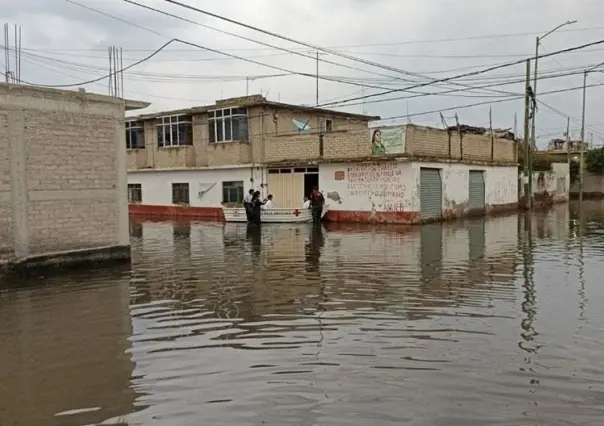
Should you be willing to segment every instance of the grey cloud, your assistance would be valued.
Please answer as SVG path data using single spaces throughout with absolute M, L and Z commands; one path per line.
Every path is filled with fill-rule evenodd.
M 519 0 L 497 1 L 382 0 L 378 1 L 343 0 L 295 2 L 260 0 L 233 3 L 188 0 L 188 3 L 276 32 L 323 46 L 350 46 L 466 37 L 479 35 L 532 32 L 535 28 L 544 32 L 569 19 L 580 20 L 575 28 L 599 27 L 604 3 L 537 0 L 528 4 Z M 105 48 L 109 45 L 124 46 L 126 63 L 146 55 L 173 36 L 277 66 L 308 73 L 315 73 L 315 61 L 268 50 L 261 46 L 138 8 L 121 1 L 77 0 L 86 5 L 165 34 L 164 38 L 60 0 L 5 2 L 0 10 L 2 20 L 22 25 L 24 33 L 24 47 L 34 54 L 52 58 L 36 61 L 32 57 L 22 71 L 30 81 L 59 84 L 81 81 L 100 75 L 106 68 Z M 183 46 L 175 46 L 126 74 L 127 96 L 151 101 L 155 110 L 185 106 L 243 94 L 246 87 L 245 77 L 235 81 L 219 81 L 208 76 L 245 76 L 273 74 L 279 71 L 240 61 L 220 59 L 219 55 Z M 418 72 L 452 70 L 472 66 L 486 66 L 518 59 L 517 54 L 530 54 L 534 51 L 535 35 L 446 42 L 397 44 L 341 48 L 348 53 L 403 70 Z M 413 99 L 352 106 L 351 111 L 392 116 L 442 109 L 489 100 L 482 97 L 432 96 Z M 294 103 L 313 104 L 315 85 L 313 78 L 293 77 L 253 79 L 248 82 L 251 93 L 268 92 L 268 97 Z M 297 49 L 301 47 L 155 0 L 139 1 L 211 26 L 277 45 Z M 321 63 L 320 74 L 361 78 L 366 84 L 385 85 L 383 74 L 407 78 L 401 74 L 328 55 L 321 58 L 372 71 L 374 75 Z M 603 31 L 556 32 L 543 41 L 543 51 L 553 51 L 604 37 Z M 541 60 L 540 69 L 549 71 L 600 62 L 603 45 L 592 52 L 562 55 L 553 60 Z M 498 102 L 502 98 L 494 96 L 492 105 L 494 125 L 511 128 L 515 111 L 521 124 L 522 101 Z M 580 117 L 580 91 L 541 97 L 545 102 L 575 117 Z M 363 92 L 361 87 L 320 81 L 320 100 L 360 96 Z M 524 72 L 523 64 L 466 80 L 467 84 L 485 84 L 496 75 L 520 80 Z M 489 105 L 457 110 L 464 123 L 487 125 Z M 541 106 L 538 115 L 538 129 L 545 133 L 564 124 L 565 119 Z M 580 76 L 539 81 L 540 93 L 580 85 Z M 592 130 L 601 130 L 597 102 L 601 88 L 590 88 L 587 114 Z M 441 119 L 435 114 L 412 118 L 416 122 L 438 125 Z M 495 88 L 515 93 L 523 93 L 524 85 L 520 83 Z M 437 91 L 453 85 L 439 85 L 419 90 Z M 464 72 L 452 71 L 430 75 L 439 77 Z M 88 88 L 103 92 L 106 82 Z M 589 80 L 595 83 L 604 79 L 595 75 Z M 448 111 L 444 116 L 452 117 L 456 111 Z M 365 88 L 366 95 L 377 91 Z M 409 93 L 398 93 L 391 96 L 405 96 Z

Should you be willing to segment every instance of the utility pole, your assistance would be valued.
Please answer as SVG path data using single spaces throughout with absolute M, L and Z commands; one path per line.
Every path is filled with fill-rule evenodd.
M 319 102 L 319 51 L 316 51 L 316 105 L 318 108 Z
M 579 198 L 580 202 L 582 202 L 583 198 L 584 172 L 584 148 L 585 124 L 586 102 L 586 90 L 588 70 L 585 70 L 583 74 L 582 107 L 582 114 L 580 136 L 580 158 L 579 191 L 580 189 Z
M 571 154 L 570 149 L 570 117 L 567 117 L 566 135 L 567 153 L 567 162 L 569 170 L 569 177 L 567 185 L 569 185 L 565 188 L 565 192 L 566 190 L 570 191 L 571 180 L 570 173 Z
M 530 211 L 532 194 L 530 193 L 529 178 L 529 164 L 531 160 L 529 144 L 530 145 L 529 131 L 530 109 L 530 105 L 531 99 L 530 95 L 531 91 L 530 82 L 530 59 L 526 61 L 526 72 L 525 95 L 524 125 L 524 158 L 523 177 L 525 201 L 527 207 Z

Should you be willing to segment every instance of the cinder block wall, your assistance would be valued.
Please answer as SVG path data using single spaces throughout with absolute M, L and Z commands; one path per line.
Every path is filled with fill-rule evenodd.
M 55 252 L 116 246 L 129 245 L 126 182 L 126 165 L 124 123 L 124 101 L 112 97 L 24 86 L 0 84 L 0 254 L 4 250 L 3 258 L 11 260 Z
M 511 162 L 516 161 L 515 154 L 515 146 L 514 141 L 493 137 L 493 149 L 491 149 L 491 139 L 489 135 L 478 135 L 465 133 L 461 135 L 454 131 L 449 134 L 446 130 L 412 125 L 408 125 L 406 131 L 406 153 L 412 155 L 461 160 Z

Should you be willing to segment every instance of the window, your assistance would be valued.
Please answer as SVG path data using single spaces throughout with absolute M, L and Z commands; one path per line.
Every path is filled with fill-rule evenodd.
M 145 147 L 143 122 L 135 121 L 125 121 L 126 143 L 126 149 L 137 149 Z
M 140 184 L 129 184 L 127 185 L 128 191 L 128 202 L 134 204 L 143 202 L 142 201 L 142 185 Z
M 227 109 L 208 111 L 209 143 L 236 141 L 248 141 L 248 117 L 246 108 L 225 108 Z
M 242 202 L 244 197 L 244 181 L 232 181 L 230 182 L 222 182 L 223 192 L 223 204 L 238 204 Z
M 172 204 L 189 204 L 190 200 L 189 195 L 189 183 L 172 183 Z
M 331 119 L 326 119 L 325 122 L 325 127 L 324 125 L 325 132 L 332 132 L 333 130 L 333 120 Z
M 168 147 L 192 145 L 193 141 L 192 132 L 192 117 L 188 115 L 179 115 L 175 116 L 158 117 L 157 124 L 157 139 L 159 147 Z

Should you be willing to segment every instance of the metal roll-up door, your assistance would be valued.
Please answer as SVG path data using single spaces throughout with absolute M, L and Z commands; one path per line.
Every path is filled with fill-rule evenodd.
M 423 220 L 437 219 L 441 217 L 442 213 L 442 182 L 440 169 L 430 168 L 420 168 L 420 218 Z
M 469 208 L 472 210 L 485 210 L 485 185 L 484 172 L 476 170 L 470 170 L 469 175 Z

